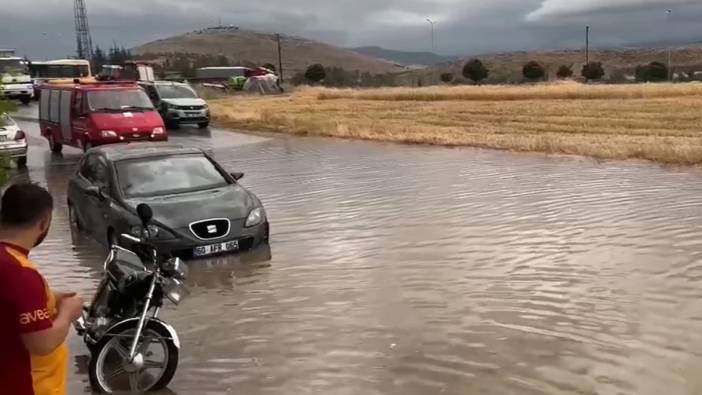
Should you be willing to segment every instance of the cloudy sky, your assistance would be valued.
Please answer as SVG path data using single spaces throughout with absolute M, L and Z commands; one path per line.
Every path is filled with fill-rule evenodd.
M 583 39 L 584 25 L 592 25 L 593 31 L 592 42 L 598 46 L 623 45 L 654 42 L 702 42 L 702 0 L 262 0 L 86 0 L 93 42 L 105 47 L 114 42 L 129 47 L 158 38 L 217 24 L 233 24 L 245 28 L 298 35 L 341 46 L 378 45 L 389 48 L 405 50 L 427 50 L 431 49 L 428 17 L 436 21 L 436 52 L 449 55 L 458 55 L 520 49 L 580 47 Z M 72 0 L 0 0 L 0 47 L 18 48 L 18 52 L 36 59 L 61 57 L 74 54 L 75 40 Z M 665 13 L 666 8 L 674 10 L 670 16 Z

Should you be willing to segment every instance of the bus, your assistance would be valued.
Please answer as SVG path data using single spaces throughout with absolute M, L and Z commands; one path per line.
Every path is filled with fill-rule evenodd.
M 81 59 L 58 59 L 60 60 L 42 61 L 34 61 L 30 62 L 29 67 L 30 74 L 34 85 L 34 96 L 38 101 L 41 91 L 39 87 L 42 83 L 49 82 L 64 82 L 68 83 L 72 82 L 76 79 L 86 82 L 94 81 L 89 61 Z
M 22 58 L 16 56 L 14 50 L 10 49 L 0 49 L 0 98 L 13 99 L 17 99 L 26 104 L 30 102 L 33 95 L 33 89 L 32 84 L 27 66 L 27 62 Z

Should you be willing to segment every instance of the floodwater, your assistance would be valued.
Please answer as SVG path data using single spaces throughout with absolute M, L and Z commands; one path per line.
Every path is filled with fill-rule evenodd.
M 183 129 L 172 133 L 174 141 L 208 147 L 226 167 L 247 173 L 243 181 L 266 205 L 272 226 L 271 261 L 244 256 L 190 262 L 192 296 L 177 308 L 168 308 L 163 316 L 177 328 L 183 346 L 181 364 L 168 394 L 364 394 L 702 394 L 702 180 L 700 168 L 667 168 L 640 162 L 598 162 L 588 159 L 461 149 L 418 147 L 304 138 L 260 138 L 214 130 Z M 67 148 L 63 158 L 49 155 L 33 121 L 19 120 L 33 137 L 29 171 L 17 176 L 47 185 L 57 200 L 54 226 L 47 240 L 33 255 L 54 287 L 91 293 L 99 277 L 105 251 L 89 240 L 70 233 L 65 204 L 66 184 L 80 153 Z M 88 353 L 77 336 L 71 335 L 70 394 L 88 393 L 85 365 Z

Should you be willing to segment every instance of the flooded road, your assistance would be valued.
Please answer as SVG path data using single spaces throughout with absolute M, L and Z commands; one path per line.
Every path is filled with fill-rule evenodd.
M 687 168 L 663 168 L 653 164 L 632 162 L 598 163 L 589 159 L 515 154 L 469 149 L 449 149 L 286 137 L 261 138 L 213 130 L 184 129 L 172 132 L 172 141 L 206 147 L 229 169 L 247 173 L 241 182 L 257 194 L 266 206 L 272 226 L 272 260 L 264 262 L 245 256 L 190 262 L 192 296 L 177 308 L 168 308 L 163 316 L 178 329 L 183 346 L 181 364 L 170 389 L 174 394 L 403 394 L 702 394 L 702 206 L 702 170 Z M 55 287 L 93 292 L 106 251 L 69 230 L 66 207 L 66 182 L 81 153 L 68 147 L 63 157 L 51 156 L 33 121 L 18 119 L 32 138 L 28 172 L 16 176 L 46 185 L 58 201 L 50 237 L 32 256 Z M 76 335 L 71 335 L 70 394 L 89 393 L 85 365 L 87 351 Z

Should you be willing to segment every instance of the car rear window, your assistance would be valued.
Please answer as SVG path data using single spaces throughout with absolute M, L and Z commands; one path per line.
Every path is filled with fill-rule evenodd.
M 173 156 L 156 157 L 125 160 L 119 161 L 115 164 L 118 177 L 119 187 L 126 198 L 138 197 L 157 196 L 217 188 L 228 184 L 227 180 L 223 175 L 205 155 L 177 155 Z

